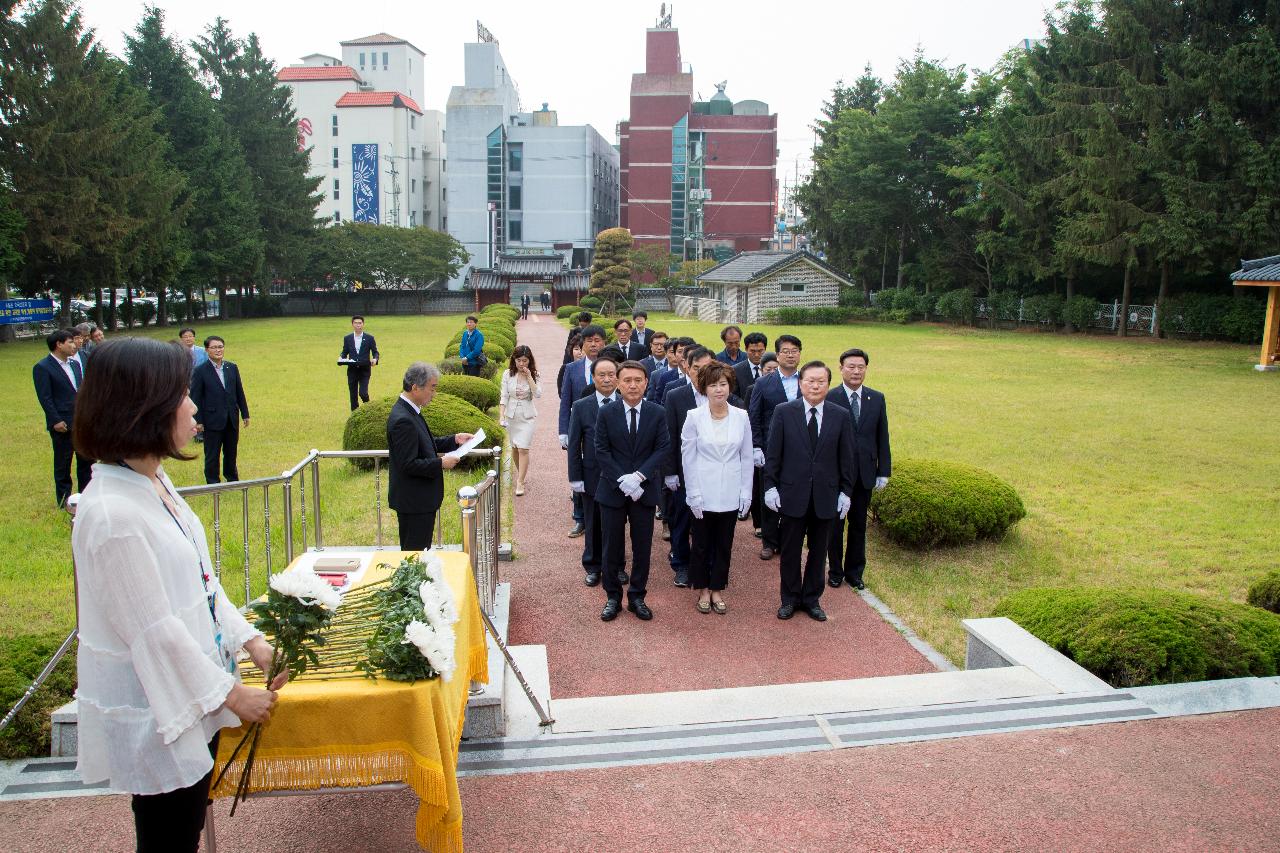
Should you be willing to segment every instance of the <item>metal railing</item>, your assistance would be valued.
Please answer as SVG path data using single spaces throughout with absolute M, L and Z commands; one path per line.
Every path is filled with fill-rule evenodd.
M 274 562 L 272 526 L 272 489 L 280 491 L 283 511 L 281 521 L 285 567 L 291 562 L 298 551 L 305 552 L 309 546 L 322 551 L 325 547 L 323 508 L 325 501 L 321 485 L 321 459 L 372 459 L 374 475 L 373 506 L 376 521 L 374 547 L 378 549 L 393 547 L 384 542 L 382 467 L 389 454 L 386 450 L 345 451 L 312 449 L 301 461 L 278 476 L 178 488 L 184 499 L 208 496 L 212 498 L 212 556 L 216 576 L 222 578 L 223 560 L 224 502 L 238 505 L 241 524 L 241 543 L 244 601 L 251 601 L 252 549 L 251 506 L 257 502 L 256 490 L 261 490 L 263 560 L 267 577 L 272 573 Z M 485 502 L 480 537 L 485 543 L 491 536 L 495 555 L 501 528 L 488 529 L 488 523 L 500 524 L 500 509 Z M 486 457 L 494 461 L 494 469 L 480 487 L 493 480 L 495 492 L 501 465 L 501 448 L 472 450 L 468 455 L 475 458 Z M 443 512 L 437 511 L 434 541 L 436 545 L 463 545 L 444 541 Z M 308 491 L 311 503 L 308 508 Z

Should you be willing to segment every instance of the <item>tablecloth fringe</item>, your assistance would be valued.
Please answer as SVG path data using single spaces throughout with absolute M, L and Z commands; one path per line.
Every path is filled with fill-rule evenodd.
M 433 813 L 424 806 L 419 808 L 416 821 L 416 839 L 421 847 L 431 853 L 464 853 L 462 820 L 446 825 L 438 821 L 438 812 Z
M 360 787 L 392 782 L 404 782 L 410 786 L 424 803 L 447 807 L 448 799 L 445 775 L 440 769 L 423 766 L 405 750 L 388 749 L 380 751 L 354 750 L 348 755 L 336 750 L 319 756 L 304 757 L 294 756 L 278 758 L 259 755 L 255 758 L 250 791 L 307 790 L 330 787 Z M 243 770 L 243 761 L 237 759 L 219 787 L 213 793 L 214 797 L 231 796 Z

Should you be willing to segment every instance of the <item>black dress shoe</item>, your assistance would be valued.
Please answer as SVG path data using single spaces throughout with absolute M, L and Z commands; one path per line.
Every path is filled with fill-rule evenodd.
M 756 528 L 753 532 L 753 536 L 756 538 L 762 538 L 762 529 Z
M 795 605 L 781 605 L 777 612 L 777 617 L 782 620 L 791 619 L 795 612 Z
M 585 533 L 585 526 L 581 523 L 576 523 L 567 535 L 572 538 L 580 537 Z
M 759 554 L 759 558 L 766 561 L 772 559 L 775 553 L 774 549 L 768 546 L 763 546 Z
M 601 573 L 598 571 L 587 571 L 584 580 L 584 584 L 589 587 L 596 587 L 601 581 Z
M 687 588 L 690 586 L 688 572 L 687 570 L 675 570 L 674 586 L 680 588 Z
M 617 579 L 620 584 L 625 585 L 629 582 L 629 577 L 628 573 L 624 570 L 619 570 L 617 574 Z
M 608 599 L 601 613 L 600 617 L 602 621 L 611 621 L 619 615 L 621 609 L 619 600 L 613 599 Z
M 824 610 L 820 606 L 814 605 L 814 606 L 807 608 L 808 615 L 815 621 L 823 622 L 827 621 L 828 618 Z
M 643 599 L 636 599 L 628 602 L 627 609 L 643 621 L 647 621 L 653 619 L 653 613 Z
M 828 585 L 833 588 L 837 588 L 841 586 L 843 582 L 843 579 L 835 577 L 828 577 Z
M 865 590 L 866 588 L 865 583 L 860 580 L 850 580 L 849 582 L 850 586 L 857 590 Z

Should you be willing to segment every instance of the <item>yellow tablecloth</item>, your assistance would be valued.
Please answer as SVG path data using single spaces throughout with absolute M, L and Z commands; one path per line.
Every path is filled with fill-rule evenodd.
M 420 800 L 416 821 L 416 836 L 421 847 L 436 853 L 462 851 L 462 813 L 456 778 L 457 756 L 471 680 L 488 681 L 485 635 L 468 557 L 459 551 L 439 554 L 460 615 L 455 627 L 457 669 L 450 683 L 438 678 L 411 684 L 359 677 L 325 681 L 296 680 L 282 689 L 270 723 L 264 728 L 254 764 L 250 791 L 309 790 L 328 787 L 354 787 L 393 782 L 407 783 Z M 376 553 L 364 582 L 386 577 L 407 554 L 400 552 Z M 214 779 L 242 737 L 243 729 L 223 730 Z M 212 796 L 231 796 L 242 771 L 245 748 Z

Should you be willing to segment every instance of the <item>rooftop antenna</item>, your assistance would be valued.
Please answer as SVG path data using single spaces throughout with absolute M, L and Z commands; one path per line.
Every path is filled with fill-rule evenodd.
M 668 29 L 672 28 L 672 16 L 674 8 L 674 3 L 669 8 L 666 3 L 662 3 L 660 9 L 660 16 L 657 24 L 657 28 L 664 29 Z

